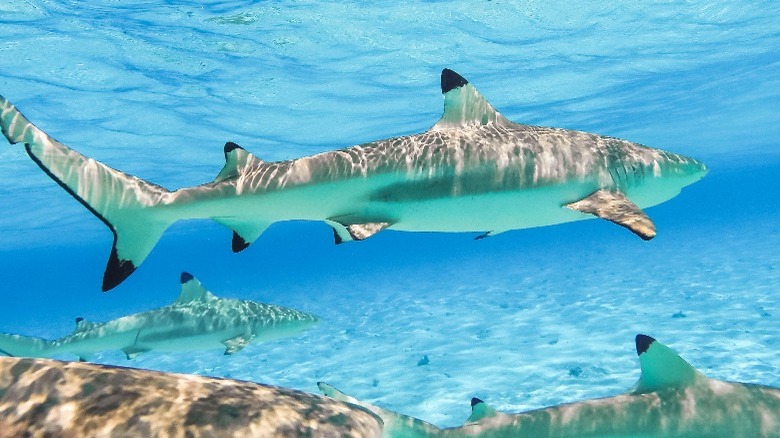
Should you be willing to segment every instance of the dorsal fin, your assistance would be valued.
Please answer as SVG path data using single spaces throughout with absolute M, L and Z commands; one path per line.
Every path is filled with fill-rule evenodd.
M 445 101 L 443 114 L 439 121 L 430 130 L 443 130 L 461 127 L 468 125 L 484 125 L 493 122 L 506 120 L 491 105 L 467 80 L 454 71 L 445 68 L 441 75 L 441 86 Z
M 182 272 L 181 277 L 181 293 L 175 301 L 175 303 L 179 304 L 216 298 L 216 297 L 203 287 L 201 283 L 193 276 L 186 272 Z
M 501 414 L 496 410 L 487 404 L 479 398 L 474 397 L 471 401 L 472 412 L 465 424 L 469 424 L 478 422 L 483 419 L 495 416 Z
M 81 317 L 77 317 L 75 320 L 76 326 L 74 333 L 86 331 L 91 329 L 98 325 L 96 323 L 88 321 Z
M 225 161 L 226 159 L 225 165 L 215 178 L 214 182 L 219 182 L 236 177 L 241 174 L 246 167 L 263 163 L 263 161 L 245 150 L 235 143 L 231 142 L 227 142 L 224 147 Z
M 639 356 L 641 371 L 641 377 L 632 392 L 636 394 L 651 392 L 666 388 L 684 388 L 691 385 L 704 376 L 689 364 L 671 349 L 649 336 L 638 334 L 636 338 L 636 349 Z

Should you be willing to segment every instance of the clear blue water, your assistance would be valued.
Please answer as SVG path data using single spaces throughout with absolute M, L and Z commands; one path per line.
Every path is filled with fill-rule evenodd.
M 144 265 L 119 288 L 104 294 L 98 290 L 112 238 L 108 229 L 39 170 L 20 147 L 0 146 L 0 331 L 55 338 L 71 332 L 75 316 L 101 321 L 167 304 L 177 296 L 179 272 L 189 270 L 217 295 L 247 298 L 298 308 L 322 316 L 321 325 L 303 336 L 252 346 L 229 358 L 220 351 L 143 355 L 129 362 L 118 351 L 98 355 L 97 362 L 246 379 L 312 391 L 322 379 L 358 397 L 448 427 L 468 417 L 468 399 L 477 395 L 502 410 L 514 411 L 617 393 L 631 386 L 639 375 L 632 339 L 640 331 L 667 343 L 709 376 L 780 386 L 780 194 L 777 183 L 780 165 L 780 4 L 776 2 L 580 2 L 558 7 L 539 1 L 411 1 L 407 2 L 249 1 L 127 1 L 5 0 L 0 5 L 0 91 L 41 128 L 90 157 L 172 189 L 212 180 L 223 164 L 222 144 L 231 139 L 265 160 L 285 159 L 427 129 L 440 115 L 439 71 L 447 66 L 467 77 L 506 117 L 519 122 L 576 129 L 616 136 L 696 157 L 710 165 L 711 174 L 669 202 L 648 210 L 660 233 L 647 243 L 620 228 L 597 220 L 514 232 L 475 242 L 472 235 L 383 233 L 364 242 L 333 247 L 331 232 L 323 223 L 277 223 L 243 254 L 230 252 L 230 231 L 207 221 L 181 222 L 168 231 Z

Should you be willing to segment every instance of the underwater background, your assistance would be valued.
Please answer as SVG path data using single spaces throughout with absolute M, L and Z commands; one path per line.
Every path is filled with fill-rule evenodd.
M 40 128 L 89 157 L 171 189 L 211 181 L 224 165 L 223 144 L 232 140 L 264 160 L 282 160 L 428 129 L 442 114 L 439 73 L 446 66 L 466 77 L 503 115 L 516 122 L 581 130 L 614 136 L 695 157 L 710 166 L 710 174 L 668 202 L 647 210 L 659 233 L 647 243 L 612 223 L 596 220 L 510 232 L 476 242 L 473 234 L 383 232 L 365 241 L 335 246 L 326 224 L 298 222 L 276 223 L 244 253 L 232 254 L 230 231 L 210 221 L 180 222 L 171 227 L 143 265 L 125 283 L 105 294 L 99 288 L 113 238 L 108 228 L 40 171 L 20 146 L 0 143 L 0 331 L 55 339 L 73 331 L 75 317 L 103 321 L 169 304 L 178 296 L 180 271 L 189 271 L 217 296 L 245 298 L 291 307 L 321 316 L 321 324 L 301 336 L 252 345 L 230 357 L 217 350 L 170 354 L 150 352 L 129 361 L 117 350 L 94 356 L 95 362 L 249 380 L 316 392 L 316 381 L 327 381 L 357 398 L 444 426 L 458 425 L 469 415 L 469 399 L 476 395 L 501 411 L 517 411 L 619 393 L 633 385 L 640 374 L 632 340 L 638 332 L 654 336 L 710 377 L 780 386 L 780 3 L 768 0 L 752 2 L 594 1 L 299 1 L 3 0 L 0 4 L 0 92 Z

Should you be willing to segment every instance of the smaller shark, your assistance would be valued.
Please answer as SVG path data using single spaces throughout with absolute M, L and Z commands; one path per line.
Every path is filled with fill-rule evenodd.
M 288 308 L 246 300 L 230 299 L 217 297 L 204 288 L 200 282 L 189 273 L 183 272 L 181 276 L 181 293 L 172 304 L 161 308 L 122 317 L 103 323 L 96 323 L 77 318 L 74 333 L 57 340 L 49 340 L 13 334 L 0 334 L 0 354 L 15 357 L 50 357 L 62 353 L 74 353 L 83 361 L 96 352 L 120 348 L 130 360 L 139 354 L 153 350 L 162 351 L 177 351 L 226 347 L 224 355 L 230 355 L 242 349 L 251 342 L 271 340 L 295 335 L 317 323 L 316 316 Z
M 651 337 L 640 334 L 636 336 L 636 346 L 641 368 L 641 376 L 637 384 L 626 393 L 610 397 L 566 404 L 513 414 L 502 414 L 475 397 L 471 400 L 472 413 L 463 426 L 443 429 L 418 419 L 393 412 L 357 400 L 322 382 L 317 385 L 323 393 L 338 400 L 362 406 L 376 413 L 384 421 L 383 438 L 479 437 L 489 438 L 516 437 L 728 437 L 780 437 L 780 388 L 744 383 L 727 382 L 708 378 L 689 364 L 672 350 Z
M 383 423 L 377 416 L 364 408 L 296 390 L 250 382 L 76 362 L 41 359 L 0 357 L 0 438 L 28 436 L 33 437 L 255 437 L 370 438 L 379 437 Z

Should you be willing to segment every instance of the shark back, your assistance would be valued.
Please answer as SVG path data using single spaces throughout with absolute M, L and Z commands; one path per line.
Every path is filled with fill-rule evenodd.
M 630 437 L 712 437 L 716 438 L 751 437 L 780 438 L 780 388 L 749 384 L 726 382 L 708 378 L 692 367 L 669 348 L 646 335 L 638 335 L 635 342 L 642 373 L 636 386 L 626 393 L 610 397 L 570 403 L 514 414 L 499 413 L 478 399 L 472 399 L 472 414 L 463 426 L 443 429 L 420 420 L 358 401 L 326 384 L 317 384 L 324 394 L 339 400 L 357 404 L 371 410 L 394 428 L 384 437 L 440 437 L 461 438 L 478 436 L 491 438 L 542 437 L 570 438 L 581 437 L 625 438 Z

